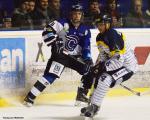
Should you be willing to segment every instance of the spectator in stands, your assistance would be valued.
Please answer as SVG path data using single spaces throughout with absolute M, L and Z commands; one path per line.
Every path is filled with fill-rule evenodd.
M 117 1 L 115 0 L 107 0 L 106 7 L 106 13 L 110 14 L 110 15 L 112 18 L 112 26 L 115 27 L 122 27 L 123 26 L 123 22 L 120 14 L 118 10 L 117 9 Z
M 60 0 L 50 0 L 49 3 L 48 9 L 51 14 L 52 15 L 54 19 L 58 19 L 62 17 L 61 11 L 61 7 Z
M 130 13 L 128 14 L 126 18 L 125 27 L 148 27 L 149 26 L 148 23 L 149 19 L 147 15 L 146 16 L 145 12 L 142 11 L 143 6 L 142 1 L 143 0 L 133 0 L 132 3 L 133 1 Z
M 21 4 L 20 2 L 20 7 L 15 9 L 12 16 L 12 26 L 14 27 L 21 28 L 25 28 L 27 24 L 26 21 L 26 15 L 29 7 L 28 4 L 29 3 L 28 0 L 22 0 Z
M 2 24 L 3 20 L 2 22 L 3 16 L 3 11 L 4 10 L 0 9 L 0 27 L 2 27 Z
M 10 17 L 5 17 L 7 18 L 3 18 L 3 26 L 2 27 L 7 29 L 8 27 L 8 29 L 11 28 L 12 28 L 12 22 Z
M 28 6 L 28 10 L 26 11 L 31 12 L 34 10 L 35 6 L 35 0 L 29 0 Z
M 146 12 L 147 16 L 149 16 L 150 18 L 150 0 L 148 2 L 148 9 L 147 7 Z
M 29 13 L 28 17 L 28 21 L 32 21 L 30 25 L 31 28 L 36 29 L 42 29 L 47 25 L 45 24 L 49 23 L 52 18 L 51 12 L 50 14 L 48 11 L 48 0 L 37 0 L 36 3 L 35 9 L 31 12 Z
M 0 27 L 0 30 L 13 30 L 12 26 L 12 22 L 11 17 L 5 17 L 2 19 L 2 23 Z
M 85 24 L 92 28 L 94 28 L 95 27 L 94 22 L 97 17 L 101 14 L 102 14 L 102 12 L 100 8 L 100 5 L 99 0 L 89 0 L 89 5 L 88 10 L 89 11 L 85 12 L 84 20 Z

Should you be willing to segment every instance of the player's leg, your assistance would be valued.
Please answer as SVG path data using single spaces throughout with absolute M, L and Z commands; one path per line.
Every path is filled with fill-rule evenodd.
M 98 111 L 102 102 L 102 101 L 106 94 L 109 89 L 110 86 L 112 82 L 112 80 L 111 76 L 105 73 L 103 73 L 100 78 L 99 78 L 97 87 L 94 91 L 91 98 L 91 104 L 87 107 L 81 109 L 81 114 L 85 115 L 87 117 L 93 117 Z
M 44 74 L 41 79 L 38 80 L 31 89 L 27 95 L 24 100 L 24 104 L 27 106 L 29 106 L 29 107 L 33 105 L 34 101 L 39 94 L 48 86 L 46 85 L 52 84 L 56 79 L 57 78 L 60 76 L 64 68 L 64 65 L 61 64 L 55 61 L 52 61 L 51 58 L 48 62 L 47 66 L 45 70 Z
M 42 93 L 43 91 L 50 83 L 51 82 L 52 84 L 52 80 L 53 81 L 57 78 L 55 76 L 51 75 L 49 75 L 49 78 L 45 77 L 46 76 L 40 77 L 42 78 L 36 81 L 36 82 L 31 89 L 27 95 L 24 100 L 24 104 L 25 104 L 30 107 L 31 106 L 34 104 L 34 101 L 39 94 L 40 96 L 41 91 Z
M 81 56 L 76 56 L 64 54 L 64 55 L 67 59 L 68 60 L 68 64 L 66 64 L 66 67 L 70 68 L 74 70 L 80 74 L 81 75 L 83 75 L 84 71 L 84 69 L 83 69 L 85 66 L 86 65 L 82 59 Z M 78 88 L 78 93 L 79 93 L 76 98 L 77 101 L 77 99 L 83 102 L 88 102 L 88 99 L 86 95 L 87 95 L 88 91 L 88 89 L 84 89 L 82 85 L 79 87 Z M 86 78 L 84 77 L 82 77 L 82 80 Z
M 76 99 L 75 105 L 77 106 L 81 104 L 82 102 L 87 103 L 89 102 L 89 99 L 87 95 L 89 91 L 89 90 L 91 87 L 93 83 L 94 78 L 93 78 L 91 73 L 86 74 L 88 75 L 84 75 L 82 76 L 80 86 L 78 87 Z
M 84 74 L 85 70 L 84 68 L 86 67 L 86 63 L 82 60 L 81 56 L 70 56 L 66 55 L 66 56 L 68 59 L 69 60 L 69 64 L 67 65 L 66 66 L 78 72 L 80 75 L 83 75 L 82 77 L 81 79 L 81 83 L 78 88 L 77 93 L 75 105 L 77 106 L 81 104 L 81 102 L 83 102 L 88 103 L 89 101 L 88 96 L 87 98 L 88 89 L 90 89 L 92 83 L 91 76 L 93 74 L 89 73 L 91 74 L 87 73 L 89 74 L 85 75 L 82 74 Z M 89 79 L 89 83 L 88 81 Z
M 97 64 L 96 66 L 92 67 L 90 71 L 89 70 L 88 74 L 82 76 L 80 86 L 78 87 L 76 99 L 76 104 L 74 105 L 80 105 L 81 102 L 88 102 L 89 104 L 90 100 L 90 99 L 94 89 L 96 88 L 98 82 L 97 82 L 99 77 L 101 74 L 103 70 L 103 66 L 102 68 L 103 64 L 101 63 Z M 89 94 L 89 96 L 86 95 Z
M 114 87 L 117 84 L 119 84 L 124 81 L 129 79 L 133 74 L 133 72 L 123 67 L 117 70 L 105 73 L 102 74 L 98 80 L 98 82 L 97 86 L 92 95 L 91 100 L 91 104 L 87 107 L 81 109 L 81 113 L 87 117 L 92 117 L 97 113 L 99 109 L 97 109 L 95 108 L 100 108 L 101 105 L 104 98 L 110 87 Z M 97 110 L 90 109 L 88 108 L 92 108 L 93 105 L 98 106 L 94 108 L 96 109 Z

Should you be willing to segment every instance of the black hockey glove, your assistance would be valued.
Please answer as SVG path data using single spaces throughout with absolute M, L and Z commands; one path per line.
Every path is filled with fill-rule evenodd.
M 58 35 L 57 35 L 55 30 L 50 26 L 49 25 L 45 27 L 43 33 L 42 31 L 42 35 L 44 42 L 44 44 L 45 42 L 48 47 L 53 44 L 56 40 Z
M 85 64 L 84 71 L 84 75 L 87 75 L 91 69 L 91 68 L 93 65 L 93 61 L 90 59 L 86 59 L 88 60 L 84 60 Z
M 94 75 L 95 76 L 99 75 L 106 71 L 105 67 L 105 63 L 103 62 L 99 62 L 98 64 L 94 65 L 91 69 L 91 70 Z
M 57 51 L 57 53 L 62 53 L 64 49 L 64 44 L 63 39 L 59 38 L 58 38 L 55 43 Z

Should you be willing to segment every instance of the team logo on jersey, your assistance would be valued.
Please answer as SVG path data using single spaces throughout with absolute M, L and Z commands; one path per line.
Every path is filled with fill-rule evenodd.
M 65 48 L 69 51 L 74 51 L 74 50 L 78 44 L 78 37 L 74 35 L 69 35 L 71 36 L 67 36 L 67 41 L 65 43 Z

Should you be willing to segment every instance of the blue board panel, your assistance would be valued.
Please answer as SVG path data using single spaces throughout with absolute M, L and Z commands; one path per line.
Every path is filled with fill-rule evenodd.
M 23 38 L 0 38 L 0 86 L 6 88 L 13 88 L 24 87 L 25 83 L 25 39 Z

